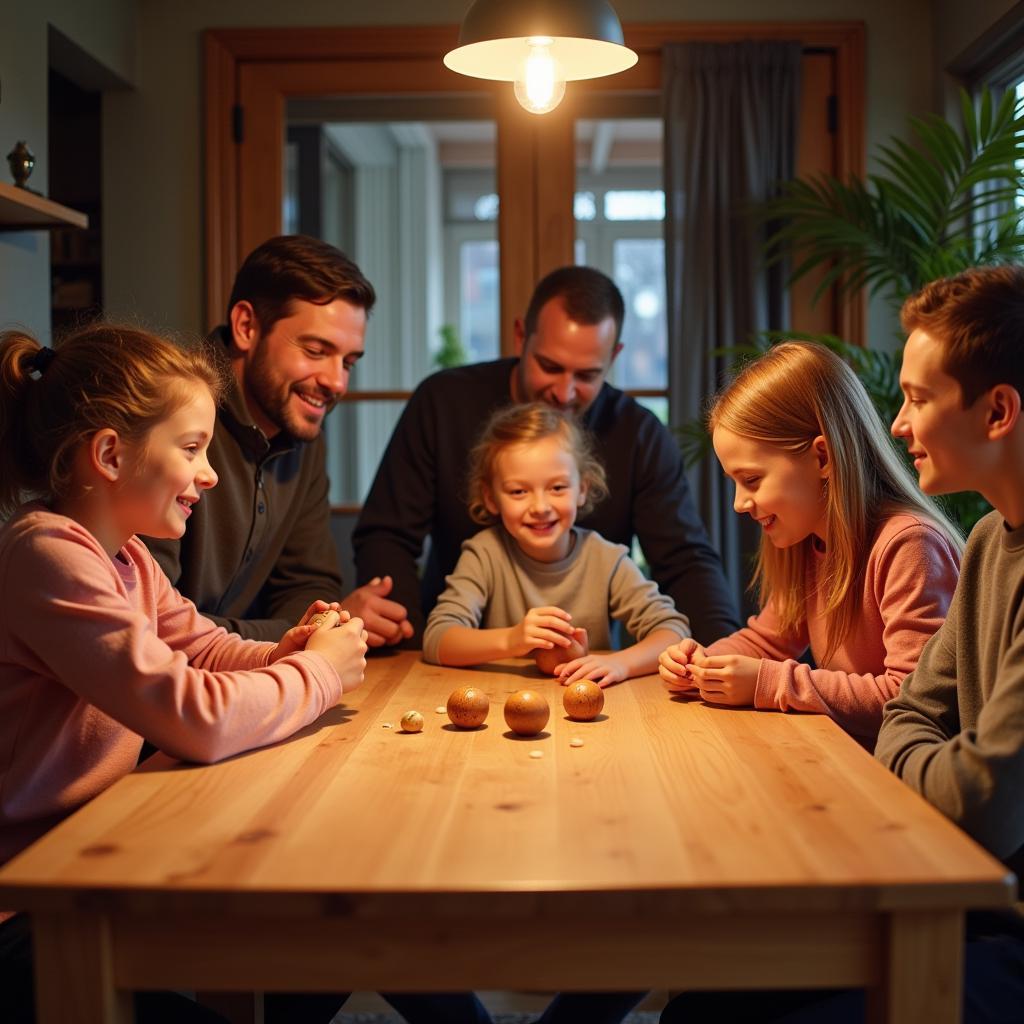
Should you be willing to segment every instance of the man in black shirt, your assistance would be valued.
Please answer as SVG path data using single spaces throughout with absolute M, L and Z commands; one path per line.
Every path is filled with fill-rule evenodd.
M 404 606 L 417 637 L 459 555 L 462 542 L 481 528 L 468 517 L 464 477 L 470 450 L 493 410 L 508 403 L 540 400 L 576 413 L 591 433 L 607 471 L 610 496 L 579 524 L 628 547 L 637 536 L 656 583 L 689 618 L 696 640 L 708 644 L 738 627 L 738 614 L 717 553 L 713 549 L 692 500 L 677 443 L 655 416 L 605 380 L 619 350 L 624 310 L 622 297 L 614 283 L 598 270 L 579 266 L 556 269 L 537 285 L 524 320 L 515 321 L 516 357 L 442 371 L 422 382 L 409 401 L 391 439 L 352 537 L 359 583 L 390 575 L 395 582 L 392 598 Z M 428 535 L 430 543 L 422 579 L 418 579 L 416 564 Z

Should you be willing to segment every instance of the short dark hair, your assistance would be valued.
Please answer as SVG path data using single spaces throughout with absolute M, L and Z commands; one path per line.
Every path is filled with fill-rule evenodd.
M 297 300 L 323 305 L 341 299 L 370 313 L 376 299 L 374 289 L 355 263 L 333 245 L 302 234 L 272 237 L 251 252 L 236 275 L 228 305 L 228 322 L 232 310 L 238 302 L 247 301 L 252 306 L 261 330 L 266 334 L 279 319 L 289 315 L 291 303 Z
M 624 318 L 624 302 L 620 290 L 607 275 L 593 268 L 582 266 L 566 266 L 550 272 L 537 284 L 529 303 L 524 321 L 524 332 L 527 339 L 536 331 L 538 318 L 541 310 L 550 300 L 557 297 L 562 299 L 567 314 L 574 322 L 589 325 L 598 324 L 609 316 L 613 318 L 616 327 L 615 342 L 619 342 Z
M 917 329 L 923 329 L 944 347 L 943 371 L 960 383 L 964 408 L 971 406 L 981 394 L 1000 383 L 1012 385 L 1024 396 L 1024 267 L 1016 264 L 973 268 L 958 274 L 931 282 L 904 302 L 901 312 L 901 324 L 908 334 Z

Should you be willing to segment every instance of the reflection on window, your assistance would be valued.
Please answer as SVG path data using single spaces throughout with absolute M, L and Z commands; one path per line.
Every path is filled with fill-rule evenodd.
M 626 312 L 623 336 L 624 347 L 616 362 L 615 382 L 622 387 L 660 387 L 667 379 L 667 319 L 665 307 L 664 242 L 661 238 L 620 239 L 613 243 L 613 277 L 623 294 Z
M 574 217 L 576 221 L 593 221 L 597 215 L 597 205 L 595 193 L 592 191 L 577 191 L 574 196 Z
M 660 190 L 608 190 L 604 197 L 604 215 L 608 221 L 664 221 L 664 192 Z
M 495 239 L 463 242 L 459 250 L 459 281 L 460 291 L 459 318 L 461 341 L 470 363 L 498 358 L 499 350 L 499 256 L 498 243 Z
M 479 197 L 474 204 L 473 210 L 475 219 L 479 221 L 493 221 L 497 219 L 499 208 L 499 196 L 495 193 L 489 193 Z

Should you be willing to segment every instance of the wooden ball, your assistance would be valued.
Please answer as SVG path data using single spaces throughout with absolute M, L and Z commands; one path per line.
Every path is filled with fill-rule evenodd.
M 577 630 L 579 636 L 573 638 L 568 647 L 540 648 L 534 651 L 534 661 L 541 672 L 547 675 L 554 675 L 558 665 L 583 657 L 588 653 L 585 630 Z
M 403 714 L 400 725 L 403 731 L 411 733 L 417 733 L 422 730 L 424 723 L 422 715 L 418 711 L 412 710 Z
M 452 692 L 448 699 L 446 708 L 449 719 L 456 727 L 470 729 L 479 727 L 486 719 L 489 709 L 489 700 L 487 695 L 477 687 L 470 685 L 458 689 Z
M 565 687 L 563 694 L 563 706 L 569 718 L 579 721 L 590 721 L 597 717 L 602 711 L 605 699 L 604 690 L 591 680 L 580 680 Z
M 549 719 L 549 706 L 544 697 L 534 691 L 522 690 L 511 694 L 506 701 L 504 708 L 504 717 L 511 731 L 519 735 L 535 735 L 543 730 Z

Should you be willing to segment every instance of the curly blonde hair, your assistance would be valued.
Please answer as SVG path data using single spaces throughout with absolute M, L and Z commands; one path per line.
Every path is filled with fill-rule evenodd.
M 514 445 L 531 443 L 555 436 L 561 439 L 565 448 L 575 458 L 585 498 L 578 514 L 585 515 L 608 494 L 605 469 L 595 453 L 591 438 L 575 419 L 542 402 L 507 406 L 493 414 L 471 452 L 467 485 L 469 513 L 475 522 L 486 525 L 494 524 L 500 518 L 487 509 L 485 499 L 490 492 L 497 460 L 502 451 Z

